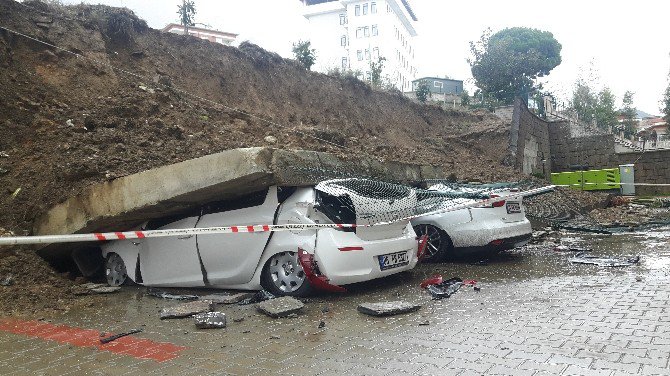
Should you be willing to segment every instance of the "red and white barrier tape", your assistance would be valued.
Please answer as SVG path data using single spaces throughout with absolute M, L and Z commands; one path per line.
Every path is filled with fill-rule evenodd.
M 431 212 L 399 219 L 393 221 L 362 225 L 352 224 L 298 224 L 264 225 L 225 226 L 217 227 L 135 231 L 77 234 L 30 236 L 8 237 L 0 237 L 0 246 L 7 245 L 46 244 L 80 242 L 90 242 L 114 240 L 127 240 L 162 237 L 219 234 L 271 232 L 320 229 L 330 228 L 337 229 L 380 226 L 430 215 L 439 214 L 467 208 L 489 205 L 495 202 L 544 193 L 553 190 L 555 186 L 548 186 L 521 192 L 514 192 L 505 196 L 470 202 Z

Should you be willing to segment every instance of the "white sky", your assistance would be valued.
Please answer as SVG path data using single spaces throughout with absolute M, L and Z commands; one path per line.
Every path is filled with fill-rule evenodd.
M 485 28 L 490 27 L 494 32 L 503 28 L 521 26 L 550 31 L 562 45 L 562 62 L 545 80 L 545 87 L 559 95 L 559 99 L 567 99 L 576 79 L 593 65 L 598 74 L 600 85 L 608 85 L 620 101 L 626 89 L 635 92 L 635 103 L 638 109 L 654 114 L 660 114 L 659 101 L 668 83 L 667 79 L 670 68 L 670 33 L 669 29 L 670 1 L 664 0 L 609 1 L 603 0 L 561 0 L 557 1 L 519 0 L 503 1 L 495 0 L 463 1 L 428 0 L 409 0 L 419 20 L 417 24 L 416 56 L 418 64 L 418 76 L 448 76 L 455 79 L 464 79 L 471 94 L 474 88 L 466 59 L 469 55 L 469 41 L 478 40 Z M 207 24 L 217 29 L 240 34 L 239 41 L 248 40 L 285 57 L 291 57 L 291 44 L 300 39 L 309 39 L 306 20 L 302 15 L 302 3 L 298 0 L 196 0 L 196 22 Z M 161 28 L 168 23 L 177 21 L 177 6 L 182 0 L 87 0 L 86 2 L 128 7 L 155 28 Z M 64 3 L 78 3 L 82 0 L 63 0 Z

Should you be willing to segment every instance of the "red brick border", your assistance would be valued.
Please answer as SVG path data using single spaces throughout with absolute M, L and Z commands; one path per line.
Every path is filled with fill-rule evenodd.
M 0 331 L 67 344 L 80 347 L 93 347 L 99 350 L 125 355 L 141 359 L 147 359 L 162 362 L 176 358 L 185 347 L 167 343 L 155 342 L 147 339 L 137 338 L 133 336 L 126 336 L 106 344 L 100 344 L 100 332 L 88 329 L 83 329 L 37 321 L 28 321 L 5 318 L 0 320 Z

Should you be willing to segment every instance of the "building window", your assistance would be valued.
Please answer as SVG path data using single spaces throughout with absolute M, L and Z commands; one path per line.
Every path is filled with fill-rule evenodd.
M 370 51 L 369 49 L 365 49 L 365 58 L 366 60 L 370 60 L 371 56 L 370 58 Z
M 356 38 L 361 38 L 362 34 L 362 28 L 360 27 L 356 29 Z
M 346 14 L 340 14 L 339 17 L 340 21 L 340 25 L 344 25 L 348 23 L 347 17 Z
M 357 55 L 358 61 L 362 61 L 363 59 L 363 54 L 362 50 L 357 50 Z
M 364 4 L 363 5 L 363 15 L 367 15 L 368 13 L 368 4 L 366 3 Z
M 370 35 L 370 28 L 367 26 L 365 26 L 364 29 L 364 35 L 365 37 L 369 37 Z
M 345 70 L 348 68 L 348 59 L 347 57 L 343 57 L 342 60 L 342 69 Z
M 370 10 L 371 14 L 376 14 L 377 12 L 377 6 L 376 2 L 371 2 L 370 5 Z
M 438 81 L 434 81 L 434 86 L 435 88 L 439 88 L 441 93 L 443 87 L 443 83 Z
M 347 37 L 348 36 L 345 35 L 341 36 L 341 46 L 347 46 Z
M 366 71 L 366 79 L 369 81 L 371 81 L 371 73 L 370 71 Z
M 378 34 L 378 26 L 376 25 L 372 25 L 372 34 L 373 36 L 377 36 Z
M 355 5 L 355 16 L 360 16 L 360 10 L 361 12 L 360 6 L 361 5 Z
M 379 49 L 378 47 L 374 47 L 373 50 L 373 59 L 377 60 L 379 57 Z

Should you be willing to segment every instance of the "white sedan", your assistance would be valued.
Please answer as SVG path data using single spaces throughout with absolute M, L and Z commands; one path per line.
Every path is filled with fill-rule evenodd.
M 422 261 L 435 262 L 468 256 L 481 256 L 521 246 L 525 244 L 530 240 L 532 233 L 531 225 L 525 214 L 521 196 L 496 202 L 490 205 L 460 209 L 453 211 L 419 217 L 411 221 L 418 236 L 426 235 L 429 239 Z M 486 185 L 475 188 L 465 185 L 444 185 L 440 184 L 428 188 L 432 191 L 465 196 L 469 194 L 477 195 L 483 198 L 508 196 L 517 189 L 488 189 Z M 474 202 L 475 198 L 455 198 L 461 203 Z
M 149 221 L 142 226 L 142 230 L 201 228 L 240 225 L 244 226 L 270 224 L 357 224 L 355 228 L 296 229 L 291 231 L 215 234 L 149 238 L 134 241 L 120 240 L 107 243 L 102 246 L 107 281 L 111 285 L 122 285 L 127 278 L 139 284 L 164 287 L 205 287 L 255 290 L 264 288 L 276 295 L 305 296 L 315 289 L 342 291 L 341 285 L 371 280 L 414 268 L 417 263 L 418 244 L 416 235 L 408 219 L 370 227 L 364 225 L 408 217 L 416 209 L 416 191 L 405 187 L 360 179 L 342 179 L 322 182 L 315 187 L 287 188 L 269 187 L 266 191 L 249 195 L 244 198 L 208 204 L 189 214 Z

